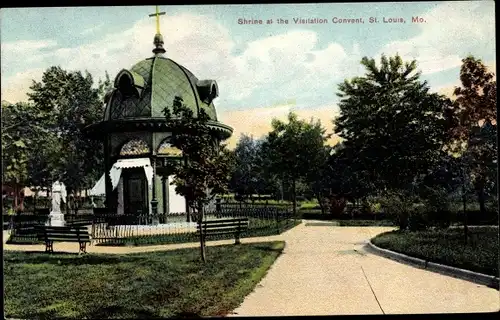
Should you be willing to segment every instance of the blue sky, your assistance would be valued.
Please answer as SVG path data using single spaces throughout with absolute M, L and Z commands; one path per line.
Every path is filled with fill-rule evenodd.
M 166 41 L 167 56 L 185 66 L 200 78 L 216 79 L 219 83 L 220 95 L 216 102 L 218 112 L 226 114 L 265 109 L 299 109 L 312 114 L 332 111 L 336 103 L 336 85 L 344 79 L 364 74 L 359 62 L 364 55 L 379 59 L 382 52 L 391 55 L 398 53 L 405 59 L 416 59 L 425 79 L 435 91 L 448 90 L 458 83 L 460 60 L 468 54 L 474 54 L 491 66 L 495 66 L 494 1 L 450 2 L 319 4 L 209 5 L 205 6 L 159 6 L 167 14 L 161 17 L 161 29 Z M 24 100 L 32 78 L 38 80 L 44 70 L 54 64 L 72 70 L 88 70 L 98 79 L 107 69 L 112 78 L 122 68 L 129 68 L 135 63 L 150 56 L 155 28 L 155 20 L 147 16 L 155 10 L 154 6 L 116 7 L 20 8 L 2 9 L 0 19 L 2 52 L 1 59 L 2 100 L 15 101 Z M 292 18 L 324 18 L 330 21 L 326 24 L 294 24 Z M 238 25 L 238 18 L 273 20 L 271 25 Z M 389 24 L 385 23 L 369 24 L 368 17 L 405 19 L 406 23 Z M 364 18 L 364 24 L 332 24 L 332 17 L 347 18 Z M 427 22 L 418 24 L 410 22 L 413 16 L 423 17 Z M 289 19 L 289 25 L 276 24 L 277 18 Z

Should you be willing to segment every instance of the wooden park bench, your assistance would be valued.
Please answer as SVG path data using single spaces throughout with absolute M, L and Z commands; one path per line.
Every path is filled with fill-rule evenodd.
M 235 244 L 240 244 L 240 234 L 248 229 L 248 218 L 244 218 L 225 219 L 215 220 L 211 220 L 203 221 L 201 225 L 203 229 L 203 233 L 204 237 L 203 242 L 205 242 L 205 237 L 208 236 L 218 235 L 225 234 L 234 234 L 235 238 Z M 198 224 L 197 230 L 198 236 L 200 231 L 200 227 Z
M 79 249 L 79 253 L 86 253 L 86 244 L 90 242 L 90 235 L 88 231 L 87 227 L 73 226 L 45 226 L 41 227 L 40 226 L 39 237 L 40 240 L 45 241 L 46 247 L 46 252 L 53 252 L 53 242 L 78 242 L 80 246 Z

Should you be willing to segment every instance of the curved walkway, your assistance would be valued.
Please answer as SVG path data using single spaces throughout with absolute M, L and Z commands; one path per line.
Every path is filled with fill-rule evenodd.
M 284 251 L 258 286 L 234 312 L 239 316 L 333 315 L 356 314 L 449 313 L 462 312 L 494 312 L 500 310 L 500 297 L 498 291 L 481 285 L 420 269 L 369 253 L 363 249 L 367 241 L 375 235 L 393 229 L 389 227 L 340 227 L 329 225 L 324 222 L 309 221 L 289 231 L 285 239 L 287 244 Z

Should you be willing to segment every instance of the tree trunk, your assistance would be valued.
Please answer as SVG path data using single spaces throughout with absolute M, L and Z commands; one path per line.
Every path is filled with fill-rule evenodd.
M 284 199 L 284 179 L 281 179 L 280 188 L 281 197 L 281 201 L 285 200 Z
M 316 198 L 318 201 L 319 208 L 321 209 L 321 214 L 325 214 L 326 209 L 324 204 L 322 200 L 323 200 L 319 194 L 316 197 Z
M 36 212 L 37 206 L 37 202 L 38 196 L 37 198 L 38 190 L 39 189 L 35 189 L 35 192 L 33 198 L 33 211 L 34 215 Z
M 14 186 L 14 199 L 13 208 L 16 213 L 18 213 L 19 212 L 18 207 L 18 189 L 17 182 Z
M 202 225 L 204 214 L 202 205 L 199 205 L 198 208 L 198 221 L 200 240 L 200 249 L 201 259 L 205 264 L 206 260 L 205 250 L 204 231 Z
M 293 212 L 294 220 L 296 217 L 297 207 L 296 194 L 296 180 L 294 177 L 292 180 L 292 198 L 293 208 Z
M 321 213 L 323 214 L 327 213 L 324 211 L 326 210 L 324 206 L 324 204 L 322 200 L 322 198 L 319 192 L 318 194 L 317 192 L 316 197 L 321 210 Z
M 21 187 L 19 189 L 19 210 L 21 210 L 21 212 L 24 212 L 24 194 L 23 189 L 25 188 Z
M 468 239 L 468 226 L 466 206 L 467 198 L 466 200 L 466 195 L 465 184 L 463 184 L 462 187 L 462 191 L 463 209 L 463 216 L 464 234 L 464 241 L 467 245 Z
M 191 221 L 191 213 L 190 206 L 189 202 L 186 201 L 186 212 L 187 210 L 186 214 L 187 214 L 186 220 L 189 224 Z
M 74 199 L 74 204 L 73 202 L 74 210 L 74 214 L 77 215 L 78 213 L 78 211 L 80 207 L 80 196 L 77 197 L 75 194 Z
M 485 217 L 486 213 L 485 198 L 485 196 L 484 187 L 481 187 L 478 191 L 478 200 L 480 208 L 480 215 L 481 217 Z

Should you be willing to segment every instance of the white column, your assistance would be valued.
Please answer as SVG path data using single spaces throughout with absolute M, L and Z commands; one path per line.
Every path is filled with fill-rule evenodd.
M 148 203 L 148 212 L 151 216 L 152 212 L 152 209 L 151 202 L 153 198 L 153 187 L 155 187 L 151 184 L 148 184 L 148 199 L 147 197 Z

